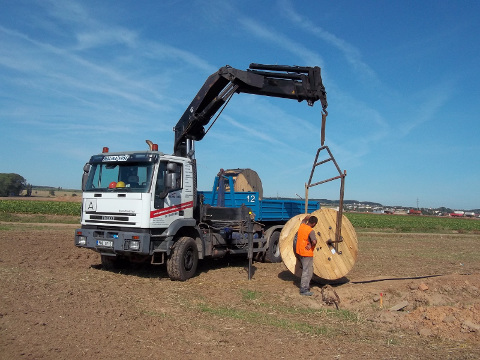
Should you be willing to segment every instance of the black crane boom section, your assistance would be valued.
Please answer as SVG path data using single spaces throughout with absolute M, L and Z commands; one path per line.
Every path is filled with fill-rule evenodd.
M 256 64 L 252 63 L 247 71 L 233 68 L 229 66 L 222 67 L 216 72 L 209 76 L 174 128 L 175 133 L 174 154 L 178 156 L 187 156 L 187 140 L 200 141 L 205 135 L 205 127 L 217 112 L 228 100 L 235 93 L 243 93 L 291 99 L 295 99 L 300 102 L 304 100 L 311 106 L 320 99 L 323 112 L 327 115 L 327 105 L 326 92 L 322 82 L 320 67 L 309 67 Z

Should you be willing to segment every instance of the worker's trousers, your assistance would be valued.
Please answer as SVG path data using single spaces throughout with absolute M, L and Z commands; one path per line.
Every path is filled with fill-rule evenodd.
M 304 292 L 309 291 L 310 287 L 310 282 L 312 278 L 313 274 L 313 257 L 306 257 L 300 256 L 299 255 L 302 266 L 302 273 L 300 287 L 300 292 Z

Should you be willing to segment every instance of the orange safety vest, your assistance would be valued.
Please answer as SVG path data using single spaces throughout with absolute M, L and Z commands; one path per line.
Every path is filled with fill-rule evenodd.
M 313 257 L 314 251 L 314 247 L 312 246 L 310 250 L 306 250 L 306 248 L 305 248 L 309 243 L 309 235 L 313 228 L 306 224 L 302 223 L 301 222 L 297 235 L 296 253 L 301 256 L 308 257 Z

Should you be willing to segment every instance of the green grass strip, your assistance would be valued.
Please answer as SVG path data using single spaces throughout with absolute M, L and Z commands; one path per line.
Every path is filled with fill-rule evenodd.
M 389 229 L 398 232 L 442 232 L 446 231 L 467 232 L 471 232 L 475 233 L 480 232 L 480 219 L 462 218 L 436 217 L 432 216 L 398 215 L 375 214 L 365 213 L 344 213 L 356 229 Z
M 255 312 L 226 307 L 219 307 L 215 308 L 203 303 L 203 304 L 198 305 L 200 311 L 220 317 L 225 318 L 230 318 L 245 321 L 249 323 L 263 325 L 271 326 L 282 329 L 299 331 L 299 332 L 312 335 L 326 335 L 332 332 L 327 327 L 323 326 L 317 326 L 302 322 L 296 322 L 285 319 L 280 319 L 276 316 Z
M 81 215 L 81 203 L 77 202 L 49 201 L 9 200 L 0 200 L 0 213 L 21 214 L 36 214 L 59 215 Z

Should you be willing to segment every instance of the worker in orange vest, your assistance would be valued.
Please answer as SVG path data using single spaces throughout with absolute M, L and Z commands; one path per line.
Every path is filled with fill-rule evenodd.
M 310 290 L 310 282 L 313 275 L 313 257 L 314 251 L 317 241 L 313 228 L 314 228 L 318 221 L 317 217 L 313 216 L 307 216 L 300 225 L 299 229 L 297 233 L 296 252 L 301 263 L 302 269 L 302 273 L 300 287 L 300 295 L 311 296 L 314 294 Z

